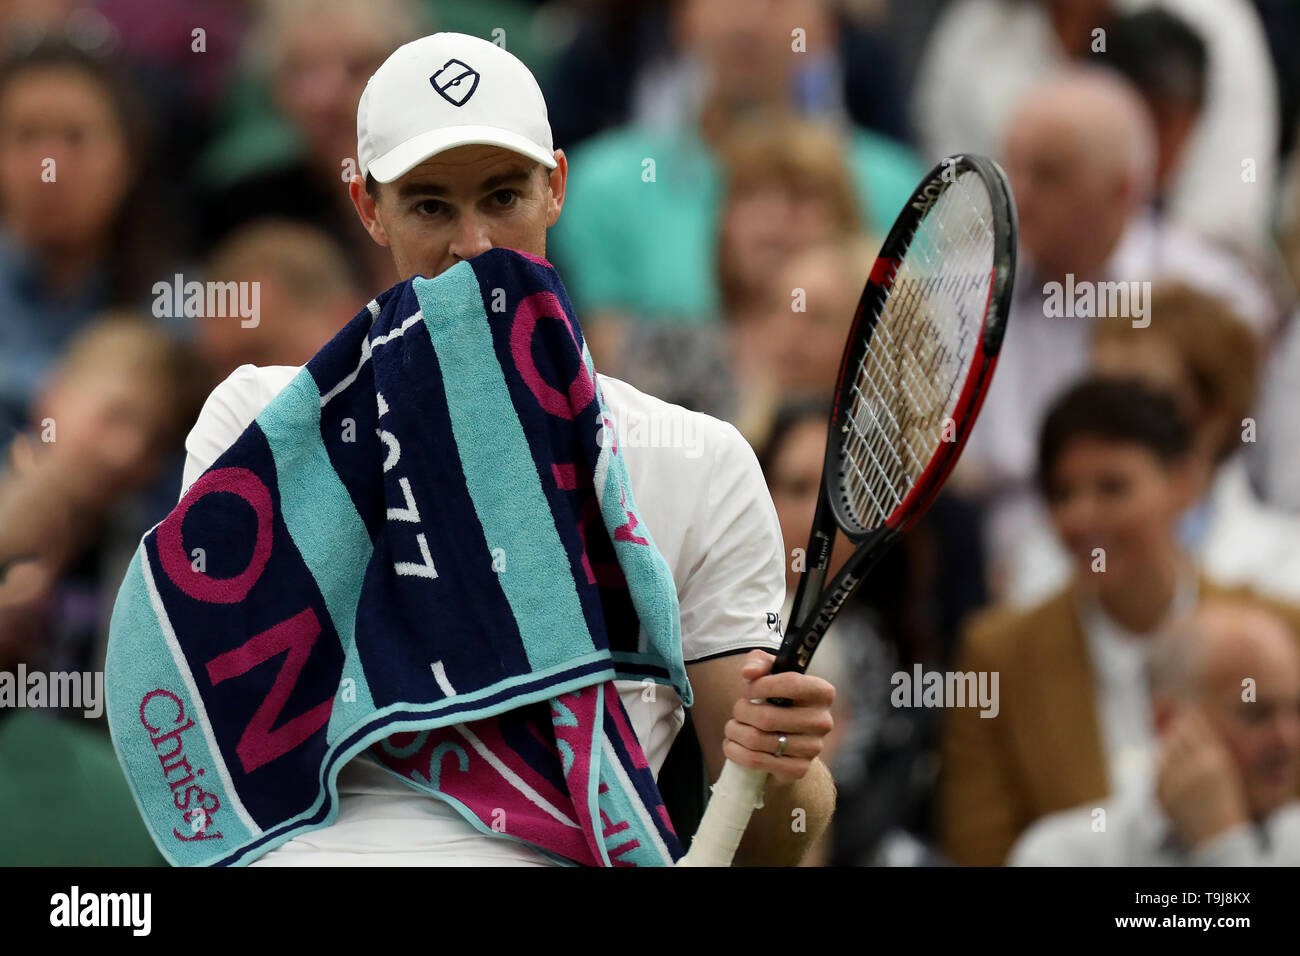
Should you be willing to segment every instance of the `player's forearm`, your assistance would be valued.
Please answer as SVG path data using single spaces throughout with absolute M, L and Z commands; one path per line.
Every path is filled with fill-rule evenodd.
M 737 854 L 735 865 L 762 866 L 793 866 L 798 864 L 829 825 L 835 802 L 835 786 L 829 770 L 820 759 L 814 759 L 804 777 L 794 782 L 784 782 L 774 777 L 769 778 L 764 794 L 764 807 L 754 813 Z

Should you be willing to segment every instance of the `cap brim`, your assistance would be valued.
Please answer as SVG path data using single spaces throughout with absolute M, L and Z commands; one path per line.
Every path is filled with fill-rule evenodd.
M 372 162 L 367 170 L 378 183 L 390 183 L 429 158 L 452 148 L 469 145 L 490 145 L 500 147 L 534 159 L 550 170 L 557 166 L 552 152 L 516 133 L 490 126 L 461 126 L 429 131 L 411 138 Z

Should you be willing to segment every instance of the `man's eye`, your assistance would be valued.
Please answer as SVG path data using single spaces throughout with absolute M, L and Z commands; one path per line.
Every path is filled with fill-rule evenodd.
M 422 215 L 431 216 L 441 214 L 444 210 L 444 203 L 434 200 L 424 200 L 415 205 L 415 210 Z
M 505 208 L 513 205 L 518 198 L 518 194 L 513 190 L 504 189 L 496 191 L 492 195 L 492 199 L 495 204 L 500 207 Z

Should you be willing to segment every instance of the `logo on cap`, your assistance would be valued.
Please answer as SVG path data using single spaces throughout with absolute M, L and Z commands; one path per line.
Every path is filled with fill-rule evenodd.
M 477 88 L 480 78 L 479 73 L 459 59 L 453 58 L 447 61 L 437 73 L 430 77 L 430 82 L 433 87 L 445 100 L 457 107 L 462 106 L 473 94 Z

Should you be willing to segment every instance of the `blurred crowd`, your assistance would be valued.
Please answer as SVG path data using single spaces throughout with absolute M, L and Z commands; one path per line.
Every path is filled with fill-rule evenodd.
M 924 172 L 953 151 L 986 153 L 1009 173 L 1020 220 L 1019 268 L 1004 351 L 980 421 L 948 490 L 849 604 L 814 666 L 840 689 L 833 764 L 840 797 L 832 832 L 808 862 L 851 865 L 1259 862 L 1300 856 L 1300 323 L 1300 6 L 1280 0 L 6 0 L 0 17 L 0 669 L 100 670 L 113 600 L 137 541 L 177 500 L 186 435 L 210 389 L 241 365 L 302 365 L 372 297 L 398 280 L 388 253 L 367 237 L 346 194 L 355 166 L 357 102 L 369 76 L 400 43 L 442 29 L 503 43 L 538 75 L 570 174 L 564 210 L 547 243 L 601 370 L 663 399 L 734 422 L 758 452 L 787 543 L 788 612 L 817 495 L 829 397 L 845 335 L 878 244 Z M 0 707 L 0 863 L 157 863 L 102 726 Z M 914 670 L 998 674 L 998 712 L 897 705 L 890 677 Z M 1052 284 L 1123 283 L 1135 290 L 1125 315 L 1061 315 L 1047 305 Z M 186 281 L 257 284 L 258 320 L 185 309 L 175 288 Z

